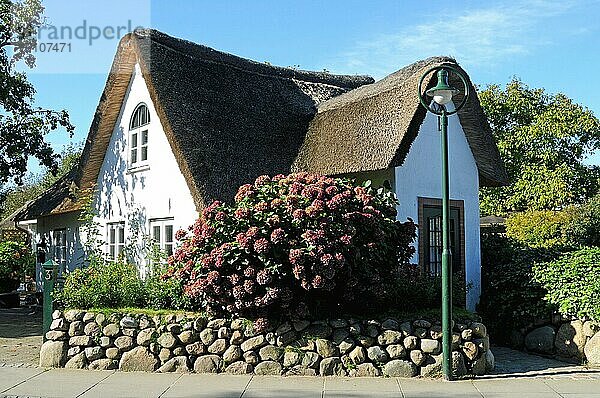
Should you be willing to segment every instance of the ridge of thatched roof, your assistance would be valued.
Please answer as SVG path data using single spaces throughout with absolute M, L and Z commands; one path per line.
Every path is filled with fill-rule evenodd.
M 420 77 L 427 69 L 442 65 L 451 65 L 463 71 L 453 58 L 445 57 L 433 57 L 409 65 L 373 84 L 363 86 L 318 104 L 317 115 L 310 122 L 306 138 L 292 169 L 328 174 L 342 174 L 385 169 L 402 164 L 426 115 L 426 109 L 419 104 L 417 89 Z M 471 92 L 467 104 L 457 113 L 479 170 L 480 185 L 493 186 L 507 183 L 508 177 L 488 123 L 472 83 L 465 72 Z M 424 83 L 427 88 L 433 86 L 435 79 L 431 73 Z M 451 84 L 459 88 L 462 84 L 456 77 L 451 75 Z M 456 96 L 457 103 L 462 100 L 462 96 Z
M 70 181 L 83 190 L 94 188 L 107 148 L 133 73 L 135 64 L 139 63 L 162 126 L 198 209 L 215 199 L 232 199 L 238 187 L 262 174 L 288 173 L 304 139 L 308 124 L 316 112 L 316 105 L 325 100 L 374 81 L 371 77 L 335 75 L 324 72 L 314 72 L 274 66 L 249 60 L 170 36 L 152 29 L 142 29 L 124 36 L 120 42 L 106 84 L 95 113 L 78 167 L 70 176 Z M 24 212 L 21 218 L 82 209 L 82 201 L 69 198 L 64 188 L 57 184 L 52 191 L 52 195 L 62 196 L 62 200 L 36 200 L 30 211 Z

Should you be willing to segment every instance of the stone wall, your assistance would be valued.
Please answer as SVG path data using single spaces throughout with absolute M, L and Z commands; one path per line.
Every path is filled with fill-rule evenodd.
M 40 352 L 40 366 L 101 370 L 116 369 L 127 371 L 187 372 L 274 375 L 334 375 L 411 377 L 416 376 L 435 377 L 441 372 L 441 328 L 439 323 L 431 320 L 398 320 L 394 319 L 374 320 L 337 319 L 325 321 L 303 321 L 287 322 L 264 331 L 256 331 L 257 325 L 245 319 L 208 319 L 181 314 L 153 316 L 114 313 L 108 314 L 70 310 L 65 312 L 54 311 L 52 325 Z M 485 326 L 477 321 L 455 325 L 453 336 L 453 371 L 456 377 L 468 374 L 482 375 L 494 368 L 494 359 L 489 347 L 489 339 Z
M 553 320 L 545 322 L 539 322 L 526 328 L 512 332 L 511 343 L 515 348 L 524 349 L 529 352 L 551 357 L 568 362 L 579 363 L 585 363 L 596 366 L 600 366 L 600 325 L 590 320 L 569 319 L 556 314 Z

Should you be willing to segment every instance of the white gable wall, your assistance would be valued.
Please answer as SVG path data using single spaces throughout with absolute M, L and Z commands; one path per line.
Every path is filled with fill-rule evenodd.
M 134 235 L 140 237 L 136 230 L 149 234 L 149 224 L 151 219 L 173 218 L 174 231 L 192 224 L 198 216 L 194 202 L 186 182 L 181 172 L 152 102 L 144 79 L 140 71 L 139 65 L 137 65 L 124 100 L 119 117 L 115 125 L 97 181 L 98 193 L 95 204 L 99 214 L 96 219 L 100 224 L 101 237 L 106 240 L 106 222 L 125 222 L 125 234 L 130 240 Z M 147 104 L 150 114 L 148 145 L 148 167 L 133 172 L 128 169 L 129 150 L 128 141 L 130 118 L 137 105 L 142 102 Z
M 479 216 L 479 207 L 478 194 L 479 186 L 477 166 L 461 126 L 457 114 L 449 117 L 448 135 L 450 191 L 450 199 L 464 201 L 465 246 L 465 255 L 466 281 L 472 285 L 467 295 L 467 309 L 474 310 L 479 298 L 481 290 Z M 398 220 L 405 220 L 408 216 L 418 223 L 418 197 L 431 198 L 441 198 L 441 147 L 437 116 L 428 113 L 413 144 L 402 166 L 395 168 L 395 189 L 400 204 L 398 208 Z M 418 249 L 412 261 L 418 264 Z

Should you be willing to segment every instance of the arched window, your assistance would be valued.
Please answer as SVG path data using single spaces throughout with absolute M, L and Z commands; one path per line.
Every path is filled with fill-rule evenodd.
M 150 114 L 147 106 L 143 103 L 140 103 L 135 109 L 132 115 L 129 126 L 129 137 L 130 157 L 129 162 L 131 167 L 139 166 L 147 161 L 148 157 L 148 125 L 150 122 Z

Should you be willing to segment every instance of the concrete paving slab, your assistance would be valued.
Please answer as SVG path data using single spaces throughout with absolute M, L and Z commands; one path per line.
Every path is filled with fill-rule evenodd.
M 25 383 L 19 385 L 2 393 L 9 396 L 42 396 L 46 398 L 61 398 L 76 397 L 102 380 L 114 373 L 114 371 L 96 371 L 80 370 L 58 369 L 51 369 L 36 376 L 30 379 Z
M 29 379 L 43 373 L 46 369 L 36 368 L 29 368 L 7 367 L 0 367 L 0 394 L 19 384 L 24 382 Z
M 292 397 L 321 398 L 323 389 L 324 378 L 318 377 L 301 377 L 263 376 L 254 376 L 250 382 L 242 398 L 282 397 L 283 398 Z
M 371 378 L 327 377 L 324 381 L 324 391 L 345 391 L 366 392 L 370 391 L 391 392 L 400 392 L 399 386 L 397 380 L 394 378 Z
M 469 380 L 461 381 L 447 382 L 440 380 L 414 379 L 398 379 L 402 393 L 403 393 L 405 398 L 421 397 L 436 398 L 441 397 L 464 398 L 481 398 L 481 395 Z
M 534 392 L 519 393 L 509 392 L 503 393 L 485 393 L 483 396 L 486 398 L 516 398 L 514 397 L 523 398 L 562 398 L 560 394 L 554 393 L 542 392 L 538 393 Z
M 100 397 L 122 398 L 145 397 L 158 397 L 170 387 L 182 375 L 171 373 L 164 374 L 156 373 L 132 372 L 116 372 L 95 385 L 81 396 L 85 398 Z M 96 373 L 89 370 L 88 373 Z
M 172 385 L 168 389 L 161 397 L 162 398 L 212 397 L 219 398 L 239 398 L 242 394 L 252 377 L 251 375 L 200 374 L 184 374 Z
M 474 380 L 473 383 L 481 393 L 507 393 L 509 392 L 514 394 L 529 393 L 546 393 L 551 394 L 555 391 L 545 383 L 543 379 L 525 378 L 522 379 L 509 378 L 505 379 L 500 379 Z
M 322 391 L 325 379 L 321 377 L 312 377 L 308 376 L 304 377 L 292 376 L 254 376 L 248 386 L 247 391 L 270 389 L 275 390 L 315 390 Z
M 322 398 L 401 398 L 403 397 L 401 392 L 390 392 L 368 391 L 325 391 Z
M 565 394 L 600 394 L 600 380 L 579 380 L 557 379 L 549 379 L 544 381 L 548 386 L 562 395 Z

